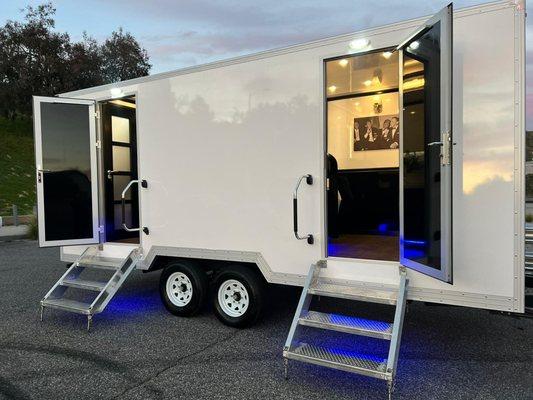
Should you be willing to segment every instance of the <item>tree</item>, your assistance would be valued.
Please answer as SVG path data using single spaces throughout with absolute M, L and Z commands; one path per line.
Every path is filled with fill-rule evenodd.
M 149 59 L 146 50 L 142 49 L 134 37 L 129 32 L 125 32 L 120 27 L 119 30 L 112 33 L 110 38 L 108 38 L 102 46 L 103 77 L 105 82 L 116 82 L 142 76 L 148 75 L 150 68 Z
M 23 22 L 9 21 L 0 29 L 0 114 L 12 118 L 18 115 L 31 115 L 31 95 L 51 96 L 60 93 L 147 75 L 151 67 L 147 53 L 130 33 L 124 32 L 121 28 L 112 34 L 101 46 L 92 38 L 85 33 L 81 42 L 72 42 L 68 34 L 55 31 L 55 9 L 50 2 L 35 7 L 27 6 Z
M 69 60 L 69 67 L 71 74 L 70 79 L 65 85 L 73 90 L 100 85 L 104 83 L 102 68 L 103 64 L 102 60 L 100 47 L 96 41 L 84 32 L 82 41 L 71 45 Z
M 0 105 L 3 115 L 12 116 L 17 113 L 28 114 L 31 110 L 30 98 L 33 94 L 44 95 L 52 95 L 63 88 L 62 81 L 67 74 L 68 66 L 63 62 L 68 56 L 70 39 L 67 34 L 53 32 L 54 24 L 53 16 L 55 9 L 48 3 L 35 8 L 26 7 L 25 23 L 9 21 L 0 30 Z

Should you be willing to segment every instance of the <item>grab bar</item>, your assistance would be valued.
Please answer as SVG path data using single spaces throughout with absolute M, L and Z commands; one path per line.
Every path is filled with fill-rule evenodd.
M 125 195 L 126 193 L 130 188 L 133 184 L 137 184 L 140 182 L 137 180 L 131 180 L 127 185 L 122 192 L 121 197 L 121 201 L 122 223 L 122 228 L 128 232 L 135 232 L 140 231 L 140 227 L 136 228 L 130 228 L 126 225 L 125 206 Z
M 307 185 L 313 185 L 313 179 L 312 175 L 308 174 L 300 177 L 296 185 L 293 195 L 293 218 L 294 228 L 293 226 L 295 236 L 297 240 L 302 240 L 306 239 L 308 244 L 314 244 L 314 238 L 312 234 L 309 234 L 305 236 L 300 236 L 298 232 L 298 190 L 301 183 L 305 178 Z

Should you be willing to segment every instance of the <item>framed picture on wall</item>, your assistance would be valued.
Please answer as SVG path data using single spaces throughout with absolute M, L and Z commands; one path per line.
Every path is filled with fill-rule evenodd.
M 388 115 L 357 118 L 353 118 L 353 124 L 350 141 L 351 153 L 361 151 L 384 150 L 395 149 L 399 149 L 399 139 L 400 131 L 398 114 L 394 115 Z

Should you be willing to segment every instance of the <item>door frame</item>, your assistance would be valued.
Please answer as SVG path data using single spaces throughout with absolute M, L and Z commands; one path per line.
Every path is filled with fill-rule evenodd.
M 59 97 L 33 96 L 34 138 L 35 148 L 36 170 L 37 210 L 37 219 L 39 228 L 38 239 L 40 247 L 48 247 L 73 245 L 94 244 L 99 243 L 100 239 L 99 232 L 100 234 L 99 213 L 100 209 L 99 200 L 99 169 L 98 164 L 96 114 L 96 101 L 94 100 Z M 43 184 L 39 182 L 39 178 L 43 165 L 41 115 L 40 103 L 55 103 L 87 105 L 89 114 L 89 132 L 90 148 L 91 170 L 91 184 L 92 218 L 93 237 L 85 239 L 76 239 L 47 241 L 45 236 L 46 230 L 45 224 L 44 195 Z
M 119 105 L 108 102 L 100 102 L 100 126 L 102 130 L 101 148 L 103 165 L 102 165 L 104 178 L 102 180 L 102 186 L 104 197 L 105 207 L 103 211 L 106 215 L 111 213 L 113 218 L 106 218 L 108 222 L 113 224 L 112 228 L 106 225 L 105 230 L 106 239 L 108 235 L 112 237 L 111 241 L 116 240 L 120 240 L 139 236 L 139 232 L 128 232 L 122 229 L 121 225 L 116 226 L 114 222 L 116 220 L 115 209 L 115 205 L 121 203 L 115 203 L 113 180 L 108 180 L 107 171 L 113 168 L 113 146 L 127 147 L 130 151 L 130 173 L 128 174 L 122 171 L 112 176 L 130 176 L 130 181 L 138 178 L 137 142 L 136 113 L 136 108 L 127 110 Z M 112 131 L 107 132 L 107 137 L 104 137 L 104 126 L 106 122 L 110 122 L 112 116 L 118 116 L 122 113 L 128 114 L 128 111 L 132 112 L 136 115 L 130 120 L 129 116 L 123 116 L 130 121 L 130 141 L 128 144 L 119 142 L 112 142 Z M 126 200 L 126 204 L 131 204 L 133 210 L 139 206 L 138 192 L 131 190 L 131 200 Z M 132 214 L 132 219 L 131 223 L 133 227 L 137 227 L 139 220 L 139 212 Z M 107 106 L 107 112 L 103 112 Z M 131 95 L 126 98 L 131 98 Z
M 355 260 L 367 262 L 376 262 L 383 265 L 399 266 L 399 262 L 400 254 L 398 254 L 398 261 L 384 260 L 378 260 L 332 256 L 328 256 L 328 221 L 327 216 L 328 212 L 327 207 L 327 166 L 328 144 L 328 108 L 327 85 L 327 73 L 326 62 L 362 56 L 374 53 L 390 51 L 394 51 L 396 46 L 387 45 L 382 47 L 365 50 L 352 53 L 336 54 L 319 58 L 321 75 L 320 80 L 320 94 L 322 101 L 322 145 L 320 149 L 320 155 L 322 163 L 322 172 L 323 176 L 321 200 L 322 227 L 321 232 L 324 238 L 321 251 L 323 259 L 339 260 Z M 401 99 L 399 98 L 398 102 L 399 112 L 401 109 Z M 397 92 L 399 97 L 401 96 L 400 85 Z M 401 216 L 399 216 L 399 221 L 401 224 Z M 398 241 L 400 240 L 400 236 L 398 236 Z M 400 159 L 398 159 L 400 165 Z
M 137 175 L 140 180 L 141 174 L 139 134 L 139 101 L 138 90 L 121 91 L 120 96 L 96 96 L 96 105 L 98 112 L 98 122 L 96 127 L 98 144 L 98 168 L 99 190 L 98 201 L 100 210 L 99 217 L 100 224 L 103 228 L 100 234 L 101 239 L 99 243 L 114 243 L 107 240 L 105 225 L 106 221 L 106 205 L 105 184 L 106 174 L 104 157 L 103 134 L 103 122 L 102 113 L 103 103 L 114 100 L 120 100 L 124 98 L 134 97 L 136 106 L 135 113 L 136 137 L 136 149 Z M 143 237 L 142 230 L 143 225 L 142 221 L 141 198 L 141 189 L 139 184 L 136 189 L 131 190 L 137 190 L 138 206 L 138 218 L 140 230 L 139 233 L 139 241 L 138 246 L 142 248 Z

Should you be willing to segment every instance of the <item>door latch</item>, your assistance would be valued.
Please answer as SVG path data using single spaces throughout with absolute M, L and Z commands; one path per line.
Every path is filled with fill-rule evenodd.
M 441 159 L 441 163 L 443 166 L 448 165 L 450 165 L 451 161 L 451 136 L 449 132 L 444 132 L 442 136 L 442 146 Z

